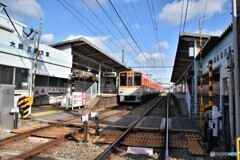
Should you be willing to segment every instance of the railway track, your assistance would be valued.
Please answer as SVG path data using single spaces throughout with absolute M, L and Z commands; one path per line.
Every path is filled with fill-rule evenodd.
M 102 160 L 107 159 L 107 157 L 111 154 L 115 147 L 119 145 L 124 139 L 124 138 L 132 132 L 135 125 L 140 121 L 148 114 L 149 114 L 151 110 L 153 110 L 154 106 L 155 108 L 156 106 L 163 98 L 164 97 L 160 97 L 148 110 L 133 122 L 132 123 L 129 128 L 120 135 L 109 147 L 96 158 L 96 160 Z
M 177 110 L 173 106 L 167 107 L 171 103 L 168 97 L 171 96 L 163 96 L 156 101 L 157 98 L 152 101 L 150 101 L 151 107 L 142 108 L 138 106 L 133 107 L 132 115 L 129 112 L 129 106 L 119 107 L 112 109 L 100 111 L 100 121 L 104 121 L 104 119 L 111 120 L 111 115 L 113 118 L 119 116 L 127 121 L 129 117 L 135 117 L 129 128 L 116 129 L 112 128 L 102 128 L 99 132 L 99 136 L 96 136 L 93 129 L 88 130 L 88 141 L 94 143 L 103 143 L 104 147 L 96 153 L 89 159 L 105 159 L 110 156 L 113 159 L 119 159 L 115 157 L 124 153 L 110 154 L 114 151 L 125 152 L 126 146 L 151 148 L 158 153 L 158 159 L 169 159 L 173 157 L 182 158 L 180 157 L 187 159 L 185 155 L 179 155 L 180 149 L 183 154 L 194 155 L 198 156 L 202 154 L 201 149 L 202 149 L 199 143 L 200 137 L 197 133 L 192 133 L 180 132 L 171 130 L 171 118 L 179 114 Z M 4 140 L 0 140 L 0 149 L 8 143 L 32 136 L 44 137 L 48 139 L 49 141 L 43 144 L 35 146 L 31 148 L 27 147 L 22 150 L 20 154 L 10 157 L 10 159 L 25 159 L 30 157 L 34 157 L 38 154 L 43 155 L 49 154 L 45 151 L 51 148 L 55 148 L 50 153 L 57 150 L 62 150 L 66 144 L 71 143 L 78 146 L 76 142 L 72 141 L 65 141 L 68 140 L 83 141 L 83 124 L 73 125 L 74 119 L 44 127 L 47 130 L 41 129 L 41 128 L 12 137 Z M 148 125 L 147 120 L 150 124 L 152 119 L 156 119 L 162 121 L 161 125 L 164 125 L 163 129 L 153 130 L 139 130 L 139 126 L 142 124 Z M 134 109 L 138 110 L 143 111 L 145 113 L 138 117 L 135 113 Z M 56 132 L 59 134 L 49 136 L 45 131 Z M 89 126 L 93 128 L 95 126 L 93 122 L 89 122 Z M 166 118 L 166 112 L 170 113 L 169 116 L 170 119 Z M 70 131 L 60 134 L 61 129 L 62 130 Z M 103 152 L 101 151 L 105 148 L 107 149 Z M 169 112 L 166 108 L 170 108 Z M 60 143 L 64 144 L 59 146 Z M 127 156 L 133 156 L 128 154 Z M 122 147 L 123 149 L 119 151 Z M 168 126 L 167 123 L 170 123 Z M 147 110 L 143 109 L 147 108 Z
M 46 150 L 65 141 L 65 139 L 75 134 L 83 129 L 84 128 L 72 128 L 64 126 L 63 123 L 74 120 L 75 119 L 69 119 L 71 120 L 64 121 L 57 124 L 53 124 L 48 126 L 42 127 L 25 132 L 17 135 L 0 140 L 0 148 L 10 148 L 8 147 L 3 147 L 9 145 L 10 147 L 12 146 L 8 144 L 19 142 L 17 141 L 25 140 L 25 142 L 27 138 L 31 136 L 34 136 L 48 138 L 47 140 L 48 142 L 35 146 L 34 144 L 34 147 L 30 149 L 26 146 L 20 147 L 23 152 L 17 155 L 11 157 L 8 159 L 25 159 L 29 157 L 33 156 Z
M 66 140 L 69 139 L 73 139 L 79 141 L 79 140 L 83 140 L 83 124 L 77 124 L 71 123 L 76 120 L 80 121 L 79 120 L 79 118 L 73 118 L 75 119 L 71 119 L 60 122 L 54 123 L 56 122 L 52 122 L 51 125 L 42 127 L 38 125 L 36 129 L 29 127 L 26 129 L 20 129 L 15 131 L 15 133 L 19 133 L 17 135 L 0 140 L 0 148 L 5 149 L 11 149 L 12 146 L 11 143 L 15 143 L 19 141 L 24 141 L 25 145 L 28 145 L 26 142 L 28 137 L 34 136 L 35 137 L 39 137 L 47 139 L 48 142 L 38 145 L 29 145 L 30 146 L 27 147 L 21 146 L 18 148 L 14 148 L 15 150 L 19 149 L 21 153 L 17 155 L 11 157 L 8 159 L 24 159 L 28 158 L 45 151 L 53 147 L 62 143 Z M 122 106 L 124 107 L 119 107 L 119 110 L 115 112 L 110 109 L 105 110 L 101 110 L 100 113 L 102 115 L 99 121 L 100 121 L 110 116 L 114 116 L 127 114 L 129 111 L 127 106 Z M 90 121 L 89 126 L 91 127 L 95 127 L 94 121 Z
M 199 133 L 191 130 L 172 130 L 172 118 L 179 117 L 184 118 L 179 111 L 179 108 L 172 104 L 171 97 L 169 93 L 168 96 L 161 97 L 161 101 L 158 101 L 151 106 L 142 116 L 136 119 L 130 126 L 126 131 L 114 130 L 106 130 L 102 132 L 102 137 L 96 140 L 96 142 L 101 143 L 107 143 L 111 145 L 95 159 L 99 160 L 109 158 L 109 156 L 113 151 L 120 150 L 118 149 L 125 146 L 138 147 L 142 147 L 153 148 L 154 150 L 158 150 L 159 156 L 158 158 L 167 160 L 173 158 L 193 159 L 200 156 L 201 157 L 205 155 L 204 150 L 199 143 L 201 139 Z M 163 130 L 144 132 L 136 129 L 136 125 L 137 127 L 141 121 L 146 121 L 147 117 L 149 120 L 149 117 L 161 117 L 164 127 Z M 156 104 L 160 105 L 162 107 L 156 107 Z M 112 155 L 110 157 L 114 157 L 113 159 L 117 158 Z M 126 154 L 127 153 L 121 153 Z
M 194 159 L 197 157 L 202 157 L 206 155 L 205 151 L 204 150 L 200 145 L 201 137 L 199 133 L 200 132 L 191 132 L 188 130 L 178 131 L 174 131 L 176 132 L 171 131 L 170 126 L 169 124 L 166 124 L 166 135 L 165 156 L 165 160 L 172 159 Z M 168 116 L 166 123 L 170 123 L 171 119 L 181 116 L 178 109 L 174 108 L 170 105 L 169 106 L 167 112 L 169 112 L 165 115 Z M 169 104 L 169 100 L 168 103 Z

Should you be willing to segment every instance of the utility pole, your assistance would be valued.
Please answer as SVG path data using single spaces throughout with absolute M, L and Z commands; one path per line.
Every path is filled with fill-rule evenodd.
M 122 64 L 124 64 L 124 49 L 122 49 Z
M 239 6 L 240 2 L 235 0 L 232 0 L 232 11 L 233 29 L 233 38 L 234 62 L 234 83 L 235 101 L 235 116 L 236 134 L 236 138 L 239 137 L 240 137 L 240 106 L 239 95 L 240 97 L 239 90 L 239 54 L 239 41 L 238 41 L 240 37 L 239 36 L 239 32 L 238 32 L 240 28 L 238 27 L 240 24 L 239 20 L 238 19 L 238 12 L 239 8 L 236 8 Z

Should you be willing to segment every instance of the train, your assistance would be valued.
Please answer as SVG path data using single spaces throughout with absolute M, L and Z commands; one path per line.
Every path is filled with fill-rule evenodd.
M 147 99 L 145 98 L 151 97 L 149 96 L 157 95 L 160 93 L 164 92 L 164 87 L 157 83 L 153 81 L 148 77 L 141 72 L 139 71 L 121 71 L 123 72 L 119 72 L 118 79 L 118 90 L 119 102 L 126 102 L 141 103 Z

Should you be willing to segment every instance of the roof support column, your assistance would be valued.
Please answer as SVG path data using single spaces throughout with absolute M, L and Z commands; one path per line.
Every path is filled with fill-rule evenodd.
M 237 13 L 237 9 L 240 9 L 240 8 L 237 8 L 237 3 L 240 3 L 235 0 L 232 0 L 232 9 L 233 29 L 233 38 L 234 56 L 234 80 L 235 98 L 235 115 L 236 133 L 236 137 L 240 137 L 240 106 L 239 95 L 240 97 L 239 90 L 239 58 L 238 51 L 239 53 L 238 46 L 238 26 Z
M 231 145 L 230 147 L 231 151 L 234 151 L 235 140 L 234 137 L 234 102 L 233 98 L 234 94 L 233 93 L 234 89 L 233 89 L 234 87 L 233 82 L 234 84 L 233 79 L 232 71 L 229 71 L 228 74 L 228 78 L 229 78 L 228 82 L 229 88 L 229 117 L 230 133 Z M 232 62 L 230 61 L 231 66 L 232 68 Z M 231 53 L 229 53 L 229 56 L 231 57 Z M 228 58 L 230 59 L 232 58 L 230 58 Z
M 198 62 L 195 58 L 195 57 L 197 54 L 197 41 L 195 38 L 194 43 L 194 92 L 191 94 L 194 94 L 194 114 L 197 115 L 198 108 L 197 107 L 198 101 L 198 97 L 197 99 L 198 95 Z
M 101 93 L 101 89 L 100 91 L 101 87 L 101 71 L 102 73 L 101 68 L 101 64 L 99 64 L 99 68 L 98 77 L 98 93 L 99 95 Z

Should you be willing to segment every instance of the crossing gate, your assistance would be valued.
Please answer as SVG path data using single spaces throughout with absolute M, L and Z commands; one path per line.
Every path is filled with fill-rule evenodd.
M 30 107 L 33 103 L 33 96 L 25 97 L 27 96 L 21 96 L 20 98 L 19 96 L 18 103 L 18 107 L 22 109 L 23 109 L 23 113 L 21 114 L 21 118 L 23 119 L 27 119 L 31 118 L 29 116 L 29 109 Z

